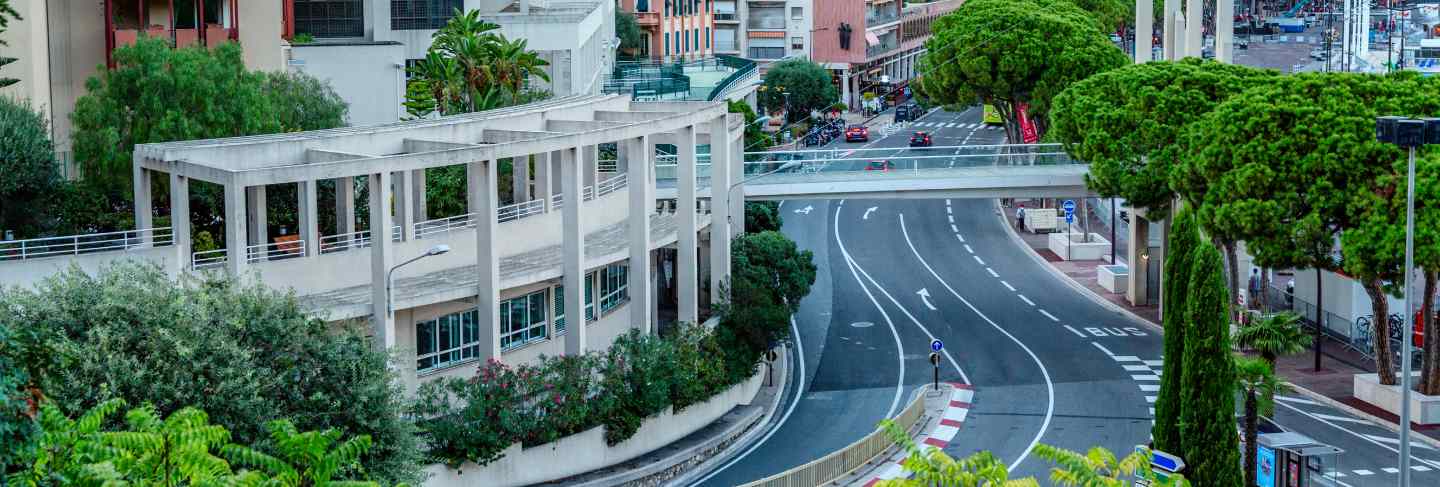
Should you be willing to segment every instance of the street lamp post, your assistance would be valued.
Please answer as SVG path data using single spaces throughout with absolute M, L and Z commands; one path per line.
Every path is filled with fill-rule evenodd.
M 404 266 L 415 262 L 424 258 L 444 254 L 450 252 L 450 247 L 445 244 L 439 244 L 432 247 L 422 254 L 392 267 L 387 271 L 385 287 L 386 293 L 387 315 L 393 315 L 394 308 L 393 305 L 392 293 L 393 275 L 395 271 Z
M 742 180 L 731 185 L 726 189 L 727 198 L 733 197 L 733 193 L 736 188 L 748 182 L 777 173 L 782 172 L 800 165 L 799 161 L 787 161 L 779 167 L 773 170 L 742 179 Z M 735 215 L 733 213 L 726 216 L 731 220 L 727 223 L 733 224 L 733 219 Z
M 1399 448 L 1399 487 L 1410 487 L 1410 401 L 1412 376 L 1411 363 L 1416 296 L 1413 292 L 1414 254 L 1414 219 L 1415 157 L 1417 148 L 1423 145 L 1440 144 L 1440 118 L 1414 119 L 1394 116 L 1378 117 L 1376 124 L 1377 141 L 1394 144 L 1408 150 L 1407 179 L 1407 198 L 1404 279 L 1405 308 L 1402 334 L 1401 361 L 1401 402 Z

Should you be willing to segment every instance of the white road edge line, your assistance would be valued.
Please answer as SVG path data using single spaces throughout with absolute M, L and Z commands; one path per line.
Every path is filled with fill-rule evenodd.
M 977 255 L 972 257 L 981 265 L 985 265 L 985 262 Z
M 991 268 L 987 267 L 986 270 L 991 276 L 995 278 L 999 278 L 998 274 Z
M 1098 342 L 1091 342 L 1094 346 L 1098 348 L 1108 356 L 1114 357 L 1114 353 L 1113 353 Z
M 1061 320 L 1060 319 L 1049 313 L 1046 310 L 1042 309 L 1038 311 L 1044 315 L 1048 318 L 1055 322 L 1059 322 Z
M 856 271 L 858 266 L 853 262 L 840 239 L 839 228 L 841 210 L 837 209 L 834 217 L 833 232 L 852 275 L 875 307 L 886 321 L 890 328 L 897 348 L 897 359 L 899 363 L 899 373 L 897 378 L 896 391 L 891 407 L 884 417 L 888 419 L 893 417 L 899 408 L 904 392 L 905 366 L 903 348 L 896 326 L 889 315 L 874 296 Z M 877 289 L 884 291 L 880 286 L 876 285 Z
M 933 277 L 938 281 L 953 295 L 975 313 L 997 330 L 1009 338 L 1028 354 L 1039 368 L 1045 381 L 1047 389 L 1047 404 L 1044 419 L 1038 432 L 1018 458 L 1008 465 L 1007 470 L 1014 471 L 1017 466 L 1022 463 L 1044 436 L 1050 424 L 1054 413 L 1055 399 L 1055 389 L 1047 368 L 1035 353 L 1020 340 L 992 320 L 962 296 L 942 278 L 938 274 L 933 268 L 920 254 L 909 238 L 903 213 L 899 213 L 900 224 L 904 238 L 911 251 Z
M 1285 402 L 1276 401 L 1275 404 L 1288 408 L 1294 411 L 1324 424 L 1328 425 L 1386 449 L 1394 453 L 1399 454 L 1398 448 L 1392 448 L 1386 444 L 1375 440 L 1367 435 L 1355 432 L 1340 426 L 1330 421 L 1317 417 L 1310 413 Z M 1440 468 L 1440 463 L 1428 460 L 1418 457 L 1412 456 L 1412 460 L 1419 463 L 1428 465 L 1436 468 Z
M 1069 325 L 1062 325 L 1062 326 L 1078 336 L 1083 339 L 1088 337 L 1082 333 Z
M 967 252 L 973 254 L 974 252 L 972 248 L 967 244 L 965 244 L 964 247 L 965 248 Z M 1011 289 L 1012 291 L 1014 290 L 1012 289 Z
M 838 227 L 836 233 L 837 242 L 843 256 L 846 260 L 848 265 L 852 266 L 852 272 L 856 270 L 862 275 L 885 296 L 931 340 L 935 340 L 936 336 L 932 333 L 902 305 L 882 286 L 852 257 L 840 239 L 839 240 Z M 948 349 L 941 352 L 961 376 L 961 380 L 967 384 L 971 384 L 968 376 L 959 365 Z
M 803 343 L 793 314 L 790 319 L 797 359 L 796 391 L 790 404 L 777 423 L 762 437 L 743 452 L 722 466 L 711 471 L 704 477 L 694 483 L 696 485 L 702 484 L 740 461 L 756 450 L 770 438 L 785 424 L 800 402 L 801 397 L 805 391 L 805 369 Z
M 964 243 L 966 241 L 965 240 L 961 234 L 957 233 L 955 235 L 960 242 Z
M 1028 298 L 1022 294 L 1017 294 L 1018 298 L 1020 299 L 1026 303 L 1031 306 L 1036 306 L 1035 303 Z
M 1002 279 L 1001 284 L 1005 287 L 1010 291 L 1015 293 L 1016 289 L 1007 282 L 1003 280 Z

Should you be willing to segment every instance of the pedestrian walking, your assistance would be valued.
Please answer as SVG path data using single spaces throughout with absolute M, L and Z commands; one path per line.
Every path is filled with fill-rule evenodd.
M 1025 216 L 1025 209 L 1024 204 L 1020 204 L 1016 211 L 1016 225 L 1018 230 L 1023 231 L 1025 230 L 1025 226 L 1024 222 Z
M 1252 273 L 1249 278 L 1248 285 L 1250 299 L 1248 301 L 1249 307 L 1252 309 L 1258 308 L 1258 297 L 1262 291 L 1261 286 L 1261 279 L 1258 268 L 1252 268 Z

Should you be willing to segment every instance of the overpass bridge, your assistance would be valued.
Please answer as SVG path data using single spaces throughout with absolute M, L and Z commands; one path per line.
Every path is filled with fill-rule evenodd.
M 1056 144 L 1032 145 L 990 145 L 911 148 L 837 148 L 813 150 L 746 152 L 744 179 L 731 188 L 749 200 L 857 198 L 862 199 L 994 198 L 1003 197 L 1082 197 L 1095 195 L 1084 184 L 1089 165 L 1073 159 Z M 657 159 L 656 175 L 657 199 L 672 199 L 676 197 L 677 178 L 674 164 L 665 158 Z M 702 154 L 697 165 L 698 195 L 707 198 L 711 193 L 708 162 Z

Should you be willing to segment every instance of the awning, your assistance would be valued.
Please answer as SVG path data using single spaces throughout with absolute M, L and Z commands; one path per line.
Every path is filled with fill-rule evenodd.
M 866 40 L 868 44 L 872 46 L 877 45 L 881 42 L 879 38 L 875 33 L 867 31 L 866 34 Z

